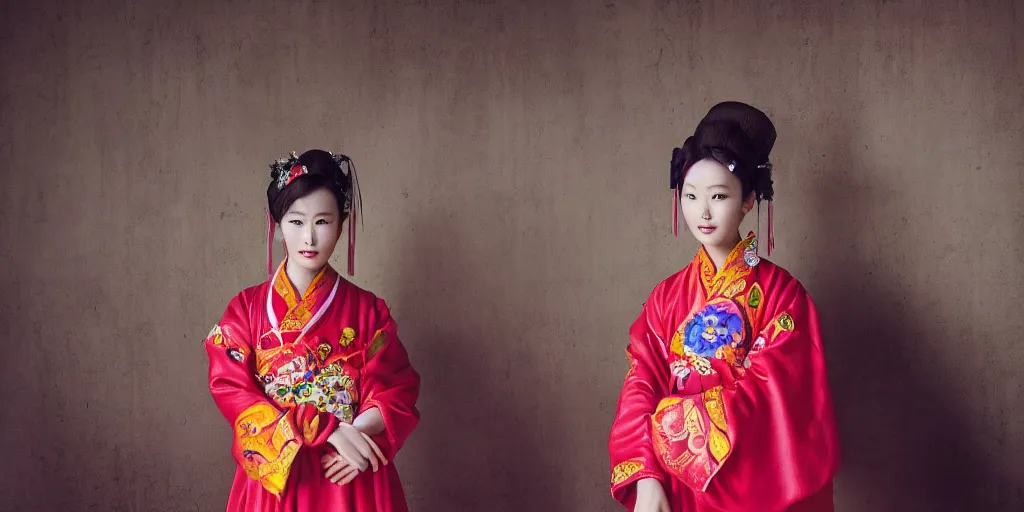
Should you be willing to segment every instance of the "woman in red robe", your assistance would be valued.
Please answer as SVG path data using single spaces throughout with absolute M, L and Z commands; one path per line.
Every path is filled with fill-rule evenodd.
M 349 273 L 353 274 L 354 221 L 360 198 L 351 159 L 324 151 L 314 150 L 274 162 L 268 196 L 272 242 L 274 226 L 280 224 L 287 255 L 268 281 L 240 292 L 233 300 L 204 343 L 209 359 L 209 384 L 214 400 L 233 429 L 232 453 L 238 465 L 226 510 L 268 512 L 329 510 L 338 512 L 375 511 L 403 512 L 408 510 L 399 478 L 391 462 L 420 419 L 416 406 L 420 382 L 397 335 L 397 327 L 384 301 L 342 278 L 328 263 L 341 233 L 344 220 L 350 220 Z
M 702 246 L 689 265 L 655 287 L 630 331 L 627 355 L 630 366 L 623 384 L 609 440 L 612 496 L 634 512 L 833 511 L 832 482 L 838 470 L 839 446 L 815 306 L 805 290 L 788 272 L 759 256 L 756 236 L 740 237 L 739 226 L 745 215 L 765 200 L 769 201 L 768 252 L 772 244 L 771 200 L 773 195 L 769 155 L 777 135 L 765 113 L 736 101 L 714 106 L 681 148 L 674 149 L 671 167 L 674 213 L 681 207 L 685 223 Z

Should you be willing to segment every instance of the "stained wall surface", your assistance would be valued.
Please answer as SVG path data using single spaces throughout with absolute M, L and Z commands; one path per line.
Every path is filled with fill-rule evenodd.
M 421 426 L 397 460 L 413 511 L 618 511 L 609 496 L 606 438 L 624 371 L 626 331 L 652 287 L 688 262 L 697 247 L 691 238 L 670 236 L 668 158 L 711 104 L 732 98 L 753 103 L 771 114 L 781 134 L 775 149 L 778 249 L 773 259 L 801 279 L 818 303 L 845 455 L 835 497 L 838 511 L 1024 509 L 1024 317 L 1020 314 L 1024 269 L 1021 193 L 1024 182 L 1024 5 L 1019 1 L 526 1 L 67 1 L 3 2 L 0 8 L 0 239 L 0 335 L 3 346 L 0 510 L 222 511 L 233 474 L 229 427 L 209 397 L 201 341 L 236 291 L 263 280 L 263 206 L 268 162 L 291 151 L 317 147 L 344 151 L 357 161 L 366 205 L 356 281 L 388 300 L 423 383 Z

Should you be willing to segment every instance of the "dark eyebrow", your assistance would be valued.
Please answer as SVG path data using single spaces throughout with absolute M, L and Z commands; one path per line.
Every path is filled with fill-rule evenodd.
M 707 187 L 707 189 L 721 188 L 725 188 L 728 189 L 728 185 L 724 184 L 715 184 Z M 685 183 L 683 188 L 687 188 L 687 187 L 696 189 L 695 185 L 691 183 Z
M 286 213 L 289 214 L 304 216 L 305 214 L 304 212 L 295 210 L 290 211 Z M 315 215 L 316 216 L 334 216 L 334 212 L 322 212 Z

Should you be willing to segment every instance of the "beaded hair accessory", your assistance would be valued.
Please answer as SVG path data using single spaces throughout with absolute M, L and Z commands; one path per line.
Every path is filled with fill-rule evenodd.
M 271 177 L 276 184 L 279 191 L 300 176 L 308 174 L 308 168 L 300 163 L 298 157 L 295 152 L 291 152 L 289 157 L 283 158 L 276 161 L 270 165 L 271 171 Z

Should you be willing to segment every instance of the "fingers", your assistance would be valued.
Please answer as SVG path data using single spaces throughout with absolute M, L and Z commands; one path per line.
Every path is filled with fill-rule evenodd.
M 388 462 L 378 445 L 373 441 L 371 437 L 364 433 L 363 432 L 363 436 L 375 454 L 382 464 L 386 466 Z
M 347 424 L 342 424 L 337 431 L 338 435 L 329 440 L 338 451 L 338 455 L 360 472 L 370 469 L 376 472 L 389 463 L 380 448 L 370 436 Z
M 377 456 L 376 457 L 371 449 L 368 458 L 372 468 L 373 472 L 377 472 L 380 466 L 380 462 Z M 370 445 L 367 445 L 368 450 Z
M 369 466 L 369 461 L 360 454 L 361 453 L 353 447 L 340 454 L 347 463 L 355 467 L 360 471 L 365 471 Z
M 355 469 L 351 466 L 347 465 L 335 465 L 325 470 L 324 477 L 333 482 L 337 480 L 339 476 L 348 471 Z
M 345 442 L 339 443 L 343 445 L 339 453 L 347 459 L 349 463 L 357 465 L 360 471 L 365 471 L 373 462 L 373 451 L 366 442 L 361 432 L 348 424 L 343 424 L 338 428 Z
M 347 464 L 354 466 L 361 471 L 366 469 L 368 463 L 347 440 L 346 441 L 335 446 L 338 452 L 337 456 Z
M 322 468 L 326 469 L 327 467 L 336 463 L 345 463 L 344 459 L 337 453 L 331 452 L 329 453 L 324 453 L 321 457 L 321 464 Z
M 363 433 L 359 432 L 356 437 L 353 441 L 353 445 L 357 448 L 359 452 L 365 459 L 370 460 L 374 459 L 374 454 L 372 450 L 367 442 L 368 438 Z
M 361 472 L 355 471 L 351 471 L 348 475 L 343 478 L 338 482 L 335 482 L 341 485 L 346 485 L 354 480 Z
M 325 477 L 330 480 L 337 475 L 352 467 L 344 459 L 339 456 L 330 457 L 323 466 Z
M 351 466 L 346 466 L 344 470 L 338 473 L 332 477 L 327 477 L 332 483 L 340 485 L 344 485 L 351 482 L 360 472 L 355 468 Z

